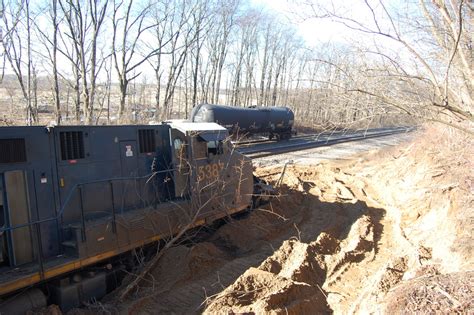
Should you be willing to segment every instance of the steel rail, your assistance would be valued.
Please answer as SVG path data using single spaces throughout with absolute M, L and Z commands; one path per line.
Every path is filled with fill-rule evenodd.
M 363 130 L 352 130 L 346 129 L 348 130 L 343 130 L 323 131 L 318 133 L 310 134 L 303 134 L 292 136 L 289 140 L 302 139 L 329 135 L 342 134 L 346 134 L 355 133 Z M 261 144 L 270 143 L 277 143 L 281 141 L 287 141 L 285 140 L 281 140 L 273 139 L 271 140 L 267 138 L 265 139 L 259 139 L 239 141 L 232 141 L 232 144 L 236 147 L 249 147 Z
M 391 128 L 384 128 L 362 129 L 346 129 L 338 130 L 322 131 L 318 133 L 310 134 L 301 134 L 293 136 L 289 139 L 283 141 L 292 141 L 299 140 L 307 138 L 311 138 L 316 139 L 320 137 L 332 136 L 343 135 L 352 135 L 361 133 L 365 133 L 379 131 L 385 131 L 388 129 L 409 128 L 407 127 L 395 127 Z M 277 143 L 282 142 L 275 139 L 253 139 L 255 140 L 232 141 L 232 144 L 237 148 L 247 148 L 264 144 Z
M 288 141 L 284 143 L 282 142 L 275 143 L 275 146 L 267 146 L 259 148 L 258 145 L 242 150 L 236 149 L 251 158 L 257 158 L 280 154 L 324 146 L 329 146 L 334 144 L 361 140 L 380 137 L 402 133 L 410 132 L 416 129 L 416 127 L 398 127 L 387 130 L 376 129 L 374 130 L 368 130 L 365 132 L 360 131 L 354 134 L 339 136 L 331 139 L 331 135 L 325 139 L 321 139 L 321 135 L 316 139 L 314 139 L 303 142 L 292 143 Z

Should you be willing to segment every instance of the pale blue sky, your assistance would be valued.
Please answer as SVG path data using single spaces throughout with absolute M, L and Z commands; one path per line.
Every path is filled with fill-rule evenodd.
M 345 43 L 353 41 L 354 39 L 372 41 L 373 38 L 350 29 L 340 23 L 334 22 L 329 19 L 317 18 L 307 18 L 311 13 L 308 6 L 301 5 L 302 2 L 312 2 L 309 0 L 251 0 L 251 3 L 263 7 L 280 15 L 282 19 L 285 19 L 294 24 L 298 30 L 300 34 L 310 46 L 328 42 L 338 42 Z M 363 1 L 357 0 L 313 0 L 311 1 L 317 5 L 335 8 L 345 16 L 351 17 L 368 25 L 373 26 L 373 19 L 370 11 Z M 410 0 L 388 0 L 383 3 L 389 11 L 396 12 L 407 10 L 410 5 Z M 384 19 L 379 1 L 369 1 L 376 12 L 378 21 L 382 28 L 389 28 L 388 19 Z M 391 45 L 387 40 L 386 44 Z

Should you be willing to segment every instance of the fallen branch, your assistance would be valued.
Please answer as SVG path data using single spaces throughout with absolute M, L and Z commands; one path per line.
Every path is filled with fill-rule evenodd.
M 134 288 L 143 280 L 154 267 L 158 262 L 162 256 L 163 256 L 167 249 L 171 247 L 175 242 L 181 238 L 184 233 L 194 226 L 194 224 L 202 208 L 202 206 L 195 214 L 191 221 L 182 228 L 180 230 L 172 239 L 168 241 L 161 251 L 147 264 L 143 270 L 124 290 L 120 295 L 119 298 L 120 301 L 123 301 Z M 206 204 L 211 200 L 209 200 L 204 204 Z
M 458 307 L 462 304 L 458 301 L 458 300 L 454 298 L 444 290 L 438 285 L 435 289 L 440 293 L 450 300 L 454 305 L 456 309 Z

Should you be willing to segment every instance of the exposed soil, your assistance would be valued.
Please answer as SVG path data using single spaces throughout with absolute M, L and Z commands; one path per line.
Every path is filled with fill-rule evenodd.
M 402 283 L 391 291 L 385 300 L 386 304 L 385 309 L 388 313 L 441 313 L 445 314 L 462 313 L 471 313 L 474 308 L 474 292 L 473 288 L 474 278 L 474 271 L 468 271 L 466 272 L 452 273 L 445 275 L 433 275 L 427 274 L 423 276 L 419 276 L 415 279 Z
M 442 131 L 430 129 L 418 135 L 411 143 L 349 160 L 301 166 L 289 165 L 284 169 L 279 165 L 256 169 L 257 175 L 275 185 L 280 193 L 270 203 L 239 219 L 232 219 L 198 244 L 177 246 L 165 253 L 147 280 L 124 303 L 113 302 L 113 295 L 101 303 L 102 310 L 124 313 L 270 313 L 274 314 L 357 313 L 455 312 L 474 313 L 472 233 L 474 225 L 473 214 L 473 144 L 471 139 L 461 139 L 455 144 Z

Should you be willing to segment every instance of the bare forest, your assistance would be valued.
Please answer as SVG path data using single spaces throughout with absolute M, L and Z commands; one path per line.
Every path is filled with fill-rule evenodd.
M 435 121 L 472 133 L 473 109 L 473 34 L 474 8 L 471 0 L 395 1 L 360 1 L 352 11 L 341 1 L 299 1 L 294 3 L 292 12 L 282 14 L 246 0 L 141 0 L 65 0 L 2 0 L 1 5 L 0 120 L 3 125 L 22 124 L 98 124 L 143 123 L 174 118 L 186 118 L 192 107 L 203 102 L 242 106 L 263 106 L 286 105 L 294 109 L 298 125 L 320 128 L 377 126 Z M 345 41 L 337 40 L 310 44 L 299 34 L 297 23 L 309 20 L 322 20 L 343 26 Z M 320 28 L 313 31 L 316 36 L 329 30 Z

